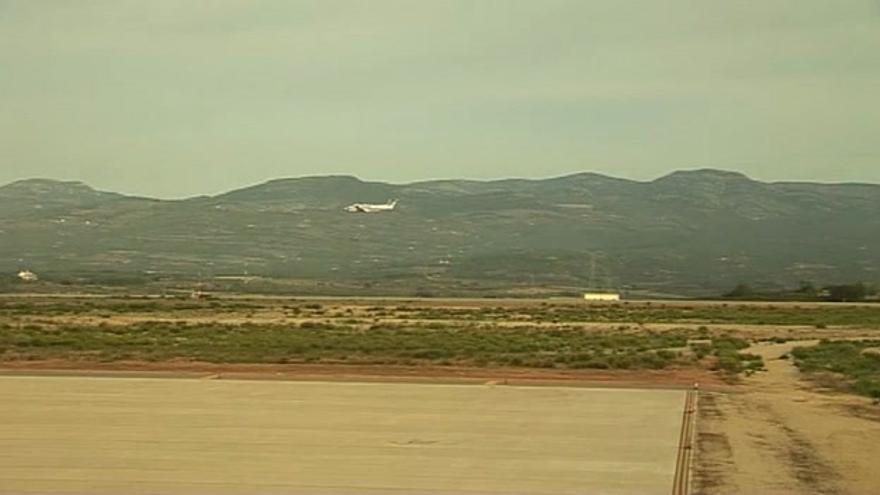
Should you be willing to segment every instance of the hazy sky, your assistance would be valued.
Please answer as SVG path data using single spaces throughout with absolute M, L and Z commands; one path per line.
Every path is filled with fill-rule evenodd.
M 406 181 L 429 178 L 543 177 L 590 170 L 646 180 L 680 168 L 712 167 L 739 170 L 757 178 L 880 182 L 880 3 L 876 0 L 686 0 L 358 1 L 100 0 L 94 1 L 0 0 L 0 183 L 34 176 L 87 181 L 98 188 L 168 197 L 219 192 L 272 178 L 341 172 L 375 180 Z

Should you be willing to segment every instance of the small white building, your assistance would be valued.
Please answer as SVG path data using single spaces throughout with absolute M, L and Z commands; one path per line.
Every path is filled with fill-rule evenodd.
M 39 277 L 35 273 L 28 270 L 23 270 L 18 273 L 18 278 L 23 281 L 28 282 L 34 282 L 39 280 Z
M 621 299 L 619 293 L 601 292 L 587 292 L 583 294 L 584 300 L 591 301 L 618 301 Z

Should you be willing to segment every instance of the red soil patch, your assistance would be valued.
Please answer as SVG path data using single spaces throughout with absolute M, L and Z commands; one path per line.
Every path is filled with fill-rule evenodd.
M 224 364 L 178 360 L 161 362 L 129 361 L 105 362 L 54 360 L 12 361 L 0 363 L 0 371 L 24 371 L 61 372 L 69 374 L 80 374 L 138 372 L 201 376 L 205 378 L 301 380 L 365 380 L 439 382 L 491 382 L 499 384 L 561 384 L 575 386 L 608 386 L 662 388 L 686 388 L 698 383 L 703 387 L 722 387 L 726 384 L 718 374 L 696 369 L 644 370 L 571 370 L 524 368 L 487 368 L 444 366 L 401 366 L 379 365 L 315 364 Z

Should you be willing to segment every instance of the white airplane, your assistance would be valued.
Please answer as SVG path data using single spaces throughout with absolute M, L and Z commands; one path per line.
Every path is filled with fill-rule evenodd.
M 356 213 L 375 213 L 394 210 L 398 200 L 390 200 L 384 204 L 378 204 L 356 203 L 345 207 L 345 211 Z

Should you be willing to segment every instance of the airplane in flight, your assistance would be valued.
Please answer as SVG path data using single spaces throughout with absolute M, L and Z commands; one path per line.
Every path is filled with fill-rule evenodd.
M 390 200 L 384 204 L 378 204 L 356 203 L 345 207 L 345 211 L 355 213 L 376 213 L 394 210 L 398 201 L 396 200 Z

